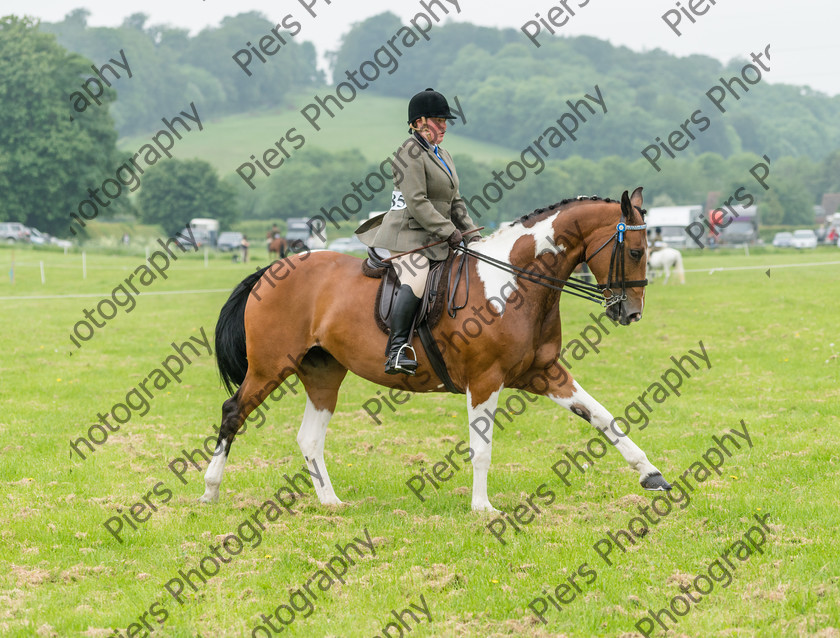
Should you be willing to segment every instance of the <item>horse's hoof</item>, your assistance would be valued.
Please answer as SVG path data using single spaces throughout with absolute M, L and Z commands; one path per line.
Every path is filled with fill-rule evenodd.
M 199 502 L 209 504 L 216 503 L 219 497 L 218 493 L 214 495 L 206 493 L 199 498 Z
M 644 478 L 640 483 L 645 490 L 652 491 L 664 491 L 671 490 L 672 486 L 666 481 L 660 473 L 655 473 Z
M 491 505 L 488 500 L 488 502 L 481 504 L 472 504 L 472 510 L 478 512 L 484 512 L 492 514 L 493 513 L 502 513 Z

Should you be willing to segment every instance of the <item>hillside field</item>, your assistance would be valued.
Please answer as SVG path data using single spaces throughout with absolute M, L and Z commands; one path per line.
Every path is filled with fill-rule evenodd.
M 291 158 L 310 149 L 319 148 L 333 152 L 344 150 L 358 149 L 368 161 L 379 163 L 394 152 L 407 135 L 406 100 L 362 94 L 340 111 L 335 110 L 336 117 L 332 120 L 325 112 L 318 121 L 321 130 L 316 132 L 299 111 L 314 99 L 315 94 L 306 94 L 292 100 L 298 107 L 240 114 L 201 122 L 203 131 L 192 130 L 175 143 L 172 154 L 179 159 L 202 159 L 213 165 L 223 178 L 232 173 L 253 154 L 258 158 L 293 126 L 307 141 Z M 453 155 L 464 154 L 486 162 L 511 159 L 517 152 L 500 146 L 477 141 L 458 134 L 458 130 L 462 125 L 459 119 L 447 132 L 444 145 Z M 152 130 L 148 134 L 121 139 L 117 145 L 121 150 L 135 152 L 158 131 Z M 470 112 L 465 112 L 466 126 L 470 126 Z M 316 94 L 322 96 L 329 91 L 325 89 Z M 201 111 L 196 104 L 200 118 Z
M 234 285 L 261 263 L 233 264 L 229 259 L 183 256 L 138 296 L 131 312 L 123 308 L 78 349 L 69 334 L 84 313 L 145 262 L 142 255 L 87 254 L 87 279 L 82 279 L 81 254 L 17 249 L 14 285 L 5 273 L 0 283 L 4 356 L 0 373 L 0 480 L 6 491 L 0 522 L 4 550 L 0 559 L 0 634 L 7 636 L 360 636 L 404 635 L 392 612 L 423 609 L 402 615 L 413 636 L 637 636 L 650 610 L 666 608 L 693 583 L 711 583 L 711 591 L 666 622 L 672 636 L 835 636 L 840 632 L 837 487 L 840 479 L 840 367 L 836 291 L 840 250 L 827 247 L 808 252 L 686 253 L 686 285 L 651 283 L 641 323 L 613 329 L 571 369 L 578 382 L 617 417 L 691 349 L 710 358 L 663 401 L 649 404 L 649 426 L 629 434 L 672 483 L 686 475 L 694 490 L 654 522 L 644 522 L 640 512 L 665 496 L 640 490 L 637 475 L 612 448 L 563 482 L 551 466 L 590 447 L 596 433 L 586 422 L 541 397 L 497 432 L 489 478 L 490 501 L 509 515 L 530 497 L 541 510 L 516 532 L 508 522 L 503 545 L 488 528 L 495 515 L 470 512 L 471 467 L 454 456 L 460 468 L 437 489 L 428 485 L 421 503 L 406 483 L 421 471 L 429 471 L 469 434 L 463 395 L 418 395 L 373 419 L 365 409 L 379 388 L 349 374 L 326 440 L 326 462 L 342 508 L 322 506 L 308 489 L 255 536 L 246 523 L 304 462 L 295 441 L 305 397 L 291 393 L 270 405 L 264 424 L 251 423 L 233 446 L 217 505 L 201 506 L 204 461 L 196 454 L 201 472 L 182 459 L 212 435 L 226 394 L 220 386 L 214 359 L 203 345 L 174 379 L 83 460 L 69 446 L 167 360 L 175 344 L 211 338 L 219 310 Z M 599 307 L 581 300 L 563 297 L 564 341 L 579 339 Z M 263 145 L 261 127 L 255 121 L 240 145 L 227 138 L 217 146 L 230 161 Z M 179 600 L 168 592 L 186 572 L 215 564 L 217 572 L 184 585 Z M 242 538 L 240 551 L 220 562 L 209 558 L 232 533 Z M 352 542 L 363 551 L 339 578 L 338 548 Z M 270 631 L 262 618 L 276 612 L 289 624 Z M 8 274 L 13 250 L 0 245 L 0 266 Z M 610 533 L 627 545 L 602 557 Z M 697 463 L 721 466 L 704 477 Z M 231 170 L 219 152 L 213 160 L 221 170 Z M 532 497 L 539 491 L 556 496 L 551 503 Z M 650 636 L 667 635 L 651 621 Z M 747 431 L 750 443 L 730 431 Z M 515 394 L 506 389 L 500 407 Z

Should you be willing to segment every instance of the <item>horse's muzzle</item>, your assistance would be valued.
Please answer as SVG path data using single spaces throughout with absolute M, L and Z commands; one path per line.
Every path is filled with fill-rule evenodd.
M 618 324 L 625 326 L 641 320 L 642 315 L 641 311 L 638 311 L 627 313 L 627 303 L 623 301 L 607 308 L 606 313 L 609 318 L 620 323 Z

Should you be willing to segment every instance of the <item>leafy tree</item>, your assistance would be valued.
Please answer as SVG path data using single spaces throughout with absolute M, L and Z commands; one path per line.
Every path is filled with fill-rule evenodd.
M 170 235 L 186 226 L 190 219 L 197 217 L 206 217 L 219 220 L 221 229 L 229 228 L 238 217 L 238 212 L 235 206 L 235 191 L 227 182 L 221 182 L 210 164 L 201 160 L 184 160 L 171 159 L 147 169 L 138 199 L 142 222 L 150 224 L 160 224 L 166 233 Z
M 783 224 L 790 225 L 810 225 L 814 224 L 813 200 L 804 185 L 790 178 L 784 177 L 777 181 L 773 188 L 777 193 L 779 201 L 784 211 Z
M 323 83 L 323 76 L 317 69 L 315 48 L 310 42 L 302 42 L 287 33 L 285 45 L 263 65 L 255 55 L 249 68 L 253 75 L 248 77 L 231 58 L 234 53 L 246 47 L 246 41 L 258 42 L 261 37 L 269 34 L 275 24 L 256 11 L 225 18 L 219 27 L 206 29 L 191 39 L 189 31 L 156 25 L 147 26 L 148 16 L 142 13 L 131 14 L 119 28 L 91 28 L 86 25 L 88 11 L 76 10 L 66 16 L 62 22 L 43 25 L 44 30 L 54 33 L 61 44 L 90 58 L 100 67 L 112 58 L 121 61 L 119 51 L 123 51 L 132 72 L 131 79 L 120 70 L 121 78 L 112 84 L 120 96 L 113 106 L 112 114 L 121 135 L 158 130 L 162 117 L 170 117 L 194 101 L 203 116 L 214 116 L 282 105 L 288 101 L 287 95 Z M 85 74 L 91 73 L 89 62 Z
M 115 98 L 114 91 L 106 89 L 100 99 L 101 105 L 92 104 L 80 114 L 71 109 L 72 93 L 81 90 L 82 77 L 90 72 L 90 61 L 59 46 L 52 35 L 41 32 L 35 21 L 7 15 L 0 20 L 0 185 L 3 219 L 19 221 L 52 233 L 65 234 L 72 213 L 78 211 L 80 201 L 88 199 L 87 188 L 98 189 L 106 177 L 113 177 L 118 164 L 115 146 L 117 135 L 107 107 Z M 99 212 L 106 215 L 126 206 L 123 197 Z
M 784 209 L 780 201 L 776 190 L 770 190 L 767 194 L 759 206 L 760 223 L 767 225 L 780 225 L 784 217 Z

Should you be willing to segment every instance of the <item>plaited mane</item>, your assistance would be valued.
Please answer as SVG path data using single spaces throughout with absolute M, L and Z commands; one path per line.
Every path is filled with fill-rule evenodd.
M 568 198 L 544 208 L 539 208 L 518 218 L 512 222 L 512 226 L 518 223 L 531 222 L 536 222 L 543 218 L 549 214 L 553 214 L 557 209 L 562 208 L 570 204 L 585 201 L 602 201 L 606 203 L 618 203 L 616 200 L 606 199 L 596 196 L 579 196 L 575 198 Z

